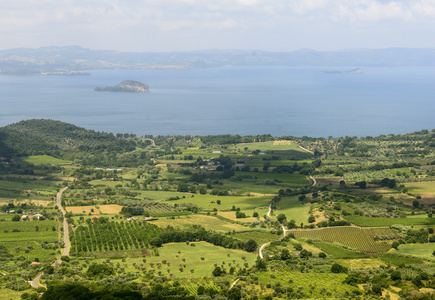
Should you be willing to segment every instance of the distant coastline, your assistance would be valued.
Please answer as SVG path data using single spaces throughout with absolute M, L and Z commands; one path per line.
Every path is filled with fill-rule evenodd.
M 319 74 L 364 74 L 363 69 L 359 68 L 354 68 L 354 69 L 343 71 L 333 70 L 319 71 Z
M 91 73 L 82 71 L 63 70 L 43 71 L 35 69 L 3 69 L 5 70 L 0 70 L 0 75 L 22 76 L 86 76 L 91 75 Z

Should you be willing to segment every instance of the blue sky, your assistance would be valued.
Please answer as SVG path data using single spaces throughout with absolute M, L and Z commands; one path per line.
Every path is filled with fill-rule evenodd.
M 31 47 L 78 45 L 93 49 L 106 49 L 141 52 L 156 51 L 178 51 L 212 49 L 253 49 L 273 51 L 291 51 L 303 48 L 310 48 L 321 51 L 327 50 L 362 48 L 413 47 L 424 48 L 435 47 L 435 0 L 392 1 L 384 0 L 61 0 L 0 0 L 0 49 L 6 49 L 20 47 Z

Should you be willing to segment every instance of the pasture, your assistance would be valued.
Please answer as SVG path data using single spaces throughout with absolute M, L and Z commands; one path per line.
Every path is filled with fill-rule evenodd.
M 196 214 L 192 214 L 194 215 L 185 216 L 161 218 L 152 222 L 152 224 L 156 225 L 163 228 L 170 226 L 177 228 L 182 228 L 191 227 L 194 225 L 200 225 L 207 230 L 222 232 L 237 231 L 244 231 L 249 230 L 249 228 L 236 223 L 232 223 L 216 218 L 218 217 Z
M 127 259 L 124 267 L 126 272 L 133 272 L 138 270 L 132 264 L 146 268 L 148 272 L 151 270 L 155 273 L 161 272 L 167 276 L 173 274 L 175 278 L 201 278 L 205 276 L 211 276 L 214 269 L 214 265 L 223 266 L 228 273 L 231 267 L 238 269 L 253 265 L 256 258 L 256 254 L 246 252 L 241 250 L 227 249 L 210 244 L 206 242 L 196 242 L 192 243 L 174 243 L 166 244 L 162 247 L 157 249 L 159 256 L 150 256 Z M 145 257 L 146 263 L 142 262 Z
M 309 204 L 301 204 L 297 197 L 283 197 L 276 205 L 276 209 L 272 212 L 276 216 L 282 213 L 287 217 L 287 221 L 294 220 L 298 226 L 302 223 L 308 224 L 308 221 L 310 206 Z
M 318 242 L 317 241 L 313 243 L 319 248 L 335 259 L 355 259 L 367 257 L 364 253 L 357 252 L 343 248 L 343 247 L 336 245 L 332 244 L 334 243 Z
M 6 246 L 7 249 L 13 253 L 18 255 L 22 255 L 26 257 L 38 258 L 42 261 L 43 260 L 54 258 L 53 254 L 54 250 L 50 249 L 43 249 L 40 244 L 46 242 L 50 244 L 59 241 L 58 222 L 53 220 L 33 221 L 12 221 L 8 218 L 5 218 L 5 221 L 0 222 L 0 243 Z
M 219 210 L 230 210 L 233 205 L 242 209 L 253 209 L 257 207 L 267 207 L 271 198 L 270 196 L 220 196 L 205 194 L 195 194 L 165 191 L 150 191 L 139 191 L 141 196 L 151 200 L 164 201 L 168 204 L 176 204 L 180 205 L 186 203 L 190 203 L 207 210 L 212 210 L 215 208 Z M 170 198 L 174 198 L 179 196 L 179 200 L 167 200 Z M 219 199 L 221 204 L 216 204 Z
M 419 258 L 431 260 L 435 260 L 435 258 L 432 254 L 435 250 L 435 243 L 428 243 L 422 244 L 418 243 L 420 244 L 403 244 L 399 246 L 397 251 L 391 251 L 394 253 L 400 255 L 407 256 L 411 256 Z
M 247 148 L 247 151 L 252 151 L 259 150 L 264 152 L 268 151 L 281 150 L 293 150 L 302 151 L 297 143 L 289 141 L 266 141 L 268 142 L 263 142 L 245 143 L 237 144 L 235 147 L 241 151 L 245 151 L 245 148 Z
M 58 187 L 59 181 L 47 180 L 33 178 L 21 177 L 4 177 L 3 180 L 0 180 L 0 198 L 7 198 L 24 199 L 47 200 L 53 199 L 57 191 Z
M 427 204 L 434 204 L 435 202 L 435 182 L 414 182 L 410 183 L 406 183 L 405 186 L 411 194 L 414 194 L 419 195 L 423 198 L 419 200 L 420 203 Z
M 32 164 L 36 166 L 43 165 L 51 165 L 55 166 L 62 165 L 70 164 L 73 162 L 69 161 L 60 159 L 50 156 L 46 155 L 37 155 L 35 156 L 27 156 L 18 158 L 18 163 L 23 163 Z
M 346 216 L 346 219 L 350 222 L 356 225 L 366 227 L 375 227 L 390 226 L 398 224 L 407 226 L 422 225 L 435 225 L 435 218 L 430 218 L 426 217 L 422 218 L 382 218 L 368 217 L 358 216 Z
M 280 282 L 281 286 L 289 286 L 299 294 L 298 298 L 306 298 L 315 299 L 336 298 L 336 295 L 342 295 L 346 292 L 351 292 L 358 289 L 357 288 L 349 285 L 343 285 L 342 282 L 346 278 L 346 274 L 323 273 L 321 274 L 311 273 L 289 272 L 282 271 L 280 272 L 272 272 L 274 273 L 262 272 L 258 273 L 258 280 L 260 284 L 267 285 L 269 282 L 272 286 L 276 284 L 276 282 Z M 269 289 L 263 294 L 271 294 L 273 290 Z
M 394 233 L 396 232 L 388 228 L 361 228 L 346 226 L 340 227 L 332 227 L 310 230 L 290 230 L 290 232 L 294 234 L 296 238 L 300 238 L 319 239 L 325 242 L 331 243 L 336 242 L 356 250 L 369 253 L 386 252 L 391 248 L 390 242 L 380 241 L 381 242 L 374 241 L 374 237 L 378 235 L 385 235 Z

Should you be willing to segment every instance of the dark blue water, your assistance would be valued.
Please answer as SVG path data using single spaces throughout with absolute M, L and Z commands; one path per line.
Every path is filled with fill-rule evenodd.
M 373 136 L 392 133 L 396 134 L 435 128 L 435 68 L 365 68 L 363 75 L 337 74 L 318 74 L 323 68 L 236 67 L 227 68 L 184 70 L 104 71 L 91 71 L 91 76 L 68 76 L 28 77 L 0 76 L 0 127 L 25 119 L 46 118 L 59 120 L 99 131 L 118 133 L 188 135 L 229 134 L 252 135 L 269 133 L 275 136 L 285 135 L 322 137 L 335 136 Z M 94 92 L 94 87 L 114 85 L 125 79 L 138 80 L 149 84 L 151 93 L 147 94 Z

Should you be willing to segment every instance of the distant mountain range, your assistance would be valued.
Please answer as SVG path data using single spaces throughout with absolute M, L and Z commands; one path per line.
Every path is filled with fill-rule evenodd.
M 435 66 L 435 49 L 394 48 L 382 49 L 363 49 L 332 51 L 317 51 L 309 49 L 303 49 L 291 52 L 270 52 L 254 50 L 249 51 L 243 50 L 214 50 L 179 52 L 150 52 L 138 53 L 107 50 L 91 50 L 76 46 L 68 47 L 47 47 L 35 49 L 21 48 L 5 50 L 0 50 L 0 74 L 33 75 L 86 75 L 83 70 L 120 69 L 180 69 L 203 68 L 230 66 L 289 66 L 350 67 L 393 67 L 416 66 Z

